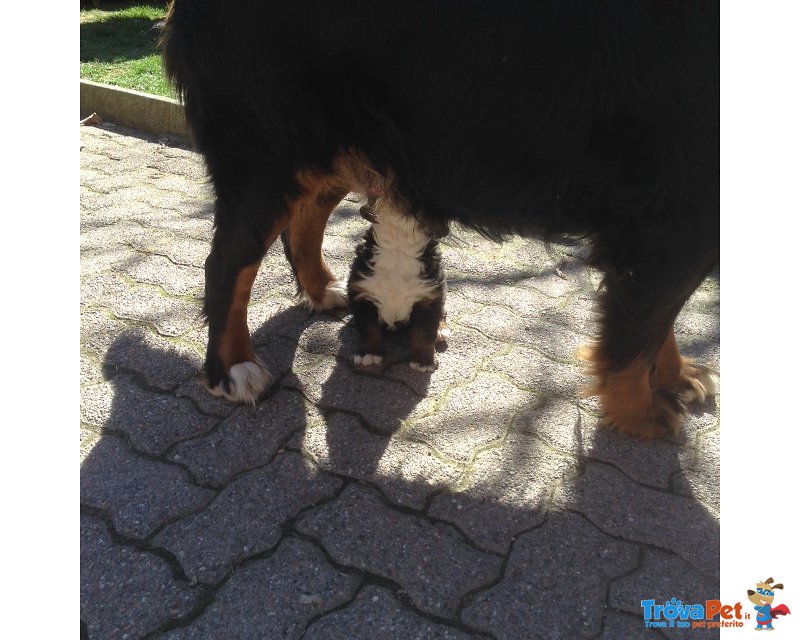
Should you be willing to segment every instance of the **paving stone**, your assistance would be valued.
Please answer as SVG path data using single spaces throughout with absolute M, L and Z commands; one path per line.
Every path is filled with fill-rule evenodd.
M 154 539 L 154 544 L 171 550 L 178 558 L 190 579 L 209 584 L 217 583 L 237 564 L 247 558 L 270 549 L 278 543 L 286 524 L 305 507 L 329 498 L 342 484 L 340 480 L 319 474 L 308 466 L 298 454 L 286 453 L 279 456 L 267 466 L 242 474 L 226 487 L 208 507 L 197 514 L 164 528 Z
M 442 462 L 426 446 L 394 437 L 390 438 L 374 434 L 363 428 L 357 418 L 349 414 L 335 413 L 320 426 L 306 429 L 294 445 L 314 460 L 315 464 L 328 471 L 371 483 L 379 487 L 388 499 L 400 505 L 418 509 L 423 508 L 427 497 L 454 482 L 460 474 L 459 470 Z
M 201 306 L 198 301 L 166 296 L 154 286 L 133 286 L 118 292 L 112 297 L 98 300 L 97 303 L 110 309 L 117 318 L 129 319 L 148 324 L 155 328 L 159 334 L 166 336 L 179 336 L 194 327 L 205 324 L 201 316 Z
M 641 615 L 639 617 L 624 615 L 614 612 L 607 612 L 604 622 L 603 633 L 598 638 L 598 640 L 653 640 L 653 638 L 658 638 L 654 630 L 645 628 Z
M 354 602 L 344 609 L 328 614 L 312 624 L 304 635 L 304 640 L 463 640 L 483 637 L 430 621 L 416 614 L 405 607 L 385 589 L 373 586 L 367 586 L 360 591 Z
M 579 347 L 588 341 L 587 336 L 554 324 L 537 319 L 527 318 L 501 307 L 486 306 L 477 312 L 460 318 L 460 324 L 477 329 L 492 339 L 509 344 L 524 345 L 540 350 L 549 357 L 556 360 L 569 361 L 573 360 Z
M 163 523 L 191 513 L 204 507 L 214 496 L 214 492 L 194 485 L 185 471 L 175 465 L 149 460 L 136 454 L 119 438 L 112 436 L 103 436 L 95 444 L 81 465 L 80 480 L 81 504 L 101 510 L 110 517 L 117 532 L 123 536 L 144 540 Z
M 170 454 L 170 460 L 186 465 L 200 482 L 217 487 L 222 486 L 239 473 L 268 463 L 292 433 L 303 430 L 310 423 L 319 422 L 321 418 L 317 412 L 306 405 L 298 392 L 280 391 L 275 395 L 253 407 L 239 407 L 212 432 L 204 436 L 181 443 Z
M 142 389 L 127 375 L 117 375 L 112 381 L 83 388 L 81 394 L 81 419 L 90 425 L 123 433 L 128 437 L 135 448 L 147 454 L 156 455 L 162 454 L 179 441 L 209 432 L 219 420 L 215 417 L 200 414 L 191 401 Z
M 305 514 L 296 525 L 299 531 L 319 539 L 337 563 L 370 572 L 397 581 L 417 608 L 441 616 L 453 616 L 461 598 L 467 593 L 490 581 L 497 575 L 502 561 L 499 557 L 481 552 L 465 544 L 455 530 L 446 525 L 432 523 L 423 518 L 388 508 L 372 491 L 352 484 L 334 501 Z
M 453 522 L 478 546 L 499 553 L 505 554 L 516 535 L 539 524 L 544 520 L 554 488 L 577 473 L 577 464 L 574 459 L 553 453 L 539 441 L 521 434 L 510 434 L 500 446 L 481 453 L 456 492 L 438 494 L 434 499 L 429 510 L 430 515 Z
M 401 381 L 419 394 L 434 397 L 440 396 L 449 388 L 473 378 L 489 358 L 507 350 L 507 346 L 487 339 L 480 333 L 472 329 L 459 327 L 453 333 L 448 341 L 447 350 L 438 354 L 439 367 L 429 375 L 422 375 L 408 366 L 408 351 L 404 350 L 402 362 L 388 367 L 382 373 L 387 377 Z
M 404 432 L 405 437 L 425 442 L 444 455 L 461 463 L 468 463 L 477 451 L 502 437 L 511 424 L 515 415 L 537 400 L 534 394 L 520 390 L 498 376 L 480 373 L 474 380 L 450 390 L 436 405 L 434 415 L 414 421 Z
M 176 580 L 170 567 L 158 556 L 113 543 L 106 527 L 100 520 L 81 515 L 80 543 L 81 547 L 80 570 L 81 579 L 80 594 L 80 614 L 91 639 L 140 638 L 170 622 L 190 613 L 200 597 L 198 589 Z
M 196 376 L 203 362 L 199 353 L 189 345 L 168 339 L 140 326 L 108 317 L 99 311 L 88 311 L 81 315 L 82 332 L 81 339 L 83 348 L 101 362 L 106 377 L 112 377 L 121 371 L 134 371 L 142 375 L 150 387 L 167 391 L 172 390 L 183 381 Z
M 718 514 L 720 502 L 720 432 L 718 427 L 701 433 L 695 441 L 693 447 L 687 448 L 686 455 L 687 460 L 682 471 L 673 478 L 673 487 L 675 491 L 684 495 L 695 498 L 708 508 Z
M 145 257 L 135 265 L 128 272 L 131 278 L 140 283 L 160 286 L 168 293 L 174 295 L 192 295 L 198 299 L 198 305 L 204 289 L 204 274 L 202 270 L 196 267 L 189 267 L 171 262 L 163 256 L 154 255 Z
M 487 364 L 486 369 L 499 372 L 509 376 L 516 384 L 543 394 L 557 394 L 572 397 L 578 396 L 582 391 L 590 386 L 592 380 L 576 361 L 569 363 L 560 362 L 549 358 L 534 349 L 516 348 L 510 353 L 494 358 Z
M 545 639 L 569 638 L 573 640 L 589 639 L 599 634 L 603 618 L 605 586 L 614 578 L 634 568 L 638 554 L 637 546 L 615 540 L 603 534 L 576 514 L 554 514 L 539 528 L 519 536 L 513 546 L 503 578 L 494 587 L 476 595 L 464 610 L 462 618 L 468 625 L 489 632 L 499 640 L 506 638 L 516 640 L 520 638 Z M 571 603 L 567 612 L 564 607 L 565 601 Z
M 671 551 L 702 572 L 713 576 L 719 572 L 719 521 L 717 516 L 707 511 L 697 500 L 645 487 L 630 480 L 617 470 L 605 465 L 588 463 L 584 474 L 574 487 L 569 487 L 558 501 L 566 507 L 580 511 L 605 532 L 630 540 L 654 545 Z
M 333 568 L 318 549 L 306 542 L 289 537 L 269 558 L 256 560 L 237 570 L 215 595 L 214 600 L 199 617 L 186 626 L 159 637 L 168 640 L 214 640 L 233 637 L 237 640 L 299 639 L 310 621 L 326 611 L 346 603 L 357 589 L 358 580 Z
M 297 369 L 282 382 L 285 386 L 297 389 L 321 408 L 340 409 L 360 414 L 372 428 L 385 433 L 392 433 L 401 427 L 402 421 L 410 416 L 422 399 L 412 390 L 396 381 L 356 370 L 353 364 L 327 357 L 319 365 L 309 369 Z
M 90 427 L 86 427 L 82 425 L 80 428 L 80 461 L 83 465 L 84 460 L 88 457 L 93 449 L 101 439 L 101 434 L 96 428 Z
M 674 597 L 686 604 L 705 604 L 706 599 L 718 599 L 720 595 L 719 581 L 702 575 L 690 565 L 673 555 L 652 549 L 645 549 L 642 565 L 636 571 L 613 582 L 609 590 L 609 603 L 614 608 L 632 613 L 641 619 L 643 624 L 641 601 L 651 599 L 655 600 L 656 604 L 663 604 Z M 719 630 L 697 628 L 693 629 L 670 628 L 666 632 L 670 638 L 718 638 L 720 634 Z

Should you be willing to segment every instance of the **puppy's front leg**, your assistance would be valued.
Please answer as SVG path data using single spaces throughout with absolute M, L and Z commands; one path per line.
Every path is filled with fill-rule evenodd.
M 377 306 L 371 301 L 366 299 L 351 301 L 351 308 L 360 338 L 359 353 L 353 358 L 356 365 L 367 366 L 380 364 L 383 360 L 385 350 L 383 334 L 380 324 Z

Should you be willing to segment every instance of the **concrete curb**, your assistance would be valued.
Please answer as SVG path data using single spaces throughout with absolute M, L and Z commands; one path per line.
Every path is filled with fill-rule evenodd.
M 184 107 L 176 100 L 136 91 L 84 80 L 80 80 L 80 115 L 82 119 L 96 113 L 104 120 L 123 126 L 158 135 L 165 135 L 189 141 L 191 135 L 184 113 Z

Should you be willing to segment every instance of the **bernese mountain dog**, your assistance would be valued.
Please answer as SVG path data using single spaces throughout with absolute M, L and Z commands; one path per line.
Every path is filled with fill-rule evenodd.
M 589 244 L 588 263 L 602 272 L 597 341 L 588 353 L 607 422 L 635 437 L 652 438 L 673 435 L 689 400 L 703 400 L 715 384 L 711 374 L 680 356 L 672 326 L 683 304 L 719 260 L 719 3 L 706 0 L 666 2 L 559 0 L 291 0 L 172 0 L 163 36 L 165 66 L 185 105 L 198 150 L 203 154 L 216 192 L 215 231 L 206 265 L 205 312 L 209 330 L 205 370 L 210 389 L 236 402 L 253 402 L 272 382 L 268 367 L 255 356 L 247 327 L 247 302 L 263 254 L 280 237 L 306 299 L 317 309 L 347 304 L 347 297 L 320 255 L 328 215 L 349 190 L 381 198 L 425 227 L 456 222 L 499 240 L 511 233 L 551 240 L 582 239 Z
M 429 234 L 414 217 L 393 208 L 385 198 L 374 198 L 361 207 L 360 214 L 371 223 L 362 241 L 357 247 L 347 286 L 349 303 L 360 338 L 359 353 L 354 356 L 354 363 L 365 367 L 382 363 L 384 356 L 384 329 L 395 330 L 402 327 L 408 330 L 410 345 L 410 367 L 418 371 L 431 372 L 438 366 L 435 349 L 438 342 L 445 342 L 450 333 L 445 321 L 446 283 L 438 237 Z

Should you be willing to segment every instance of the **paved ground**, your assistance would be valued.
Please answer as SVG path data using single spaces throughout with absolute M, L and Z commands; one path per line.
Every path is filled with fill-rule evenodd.
M 379 371 L 357 371 L 349 362 L 357 338 L 347 315 L 311 315 L 294 305 L 294 283 L 279 246 L 270 251 L 256 283 L 249 316 L 257 351 L 279 378 L 274 389 L 256 408 L 235 407 L 207 396 L 197 381 L 206 336 L 198 311 L 211 224 L 211 196 L 198 155 L 129 130 L 83 127 L 81 133 L 81 629 L 88 638 L 375 639 L 551 638 L 608 640 L 662 637 L 642 625 L 641 599 L 700 601 L 719 595 L 719 418 L 715 400 L 690 416 L 676 441 L 639 444 L 597 427 L 597 403 L 579 396 L 585 379 L 573 353 L 592 333 L 592 299 L 598 279 L 574 257 L 579 250 L 519 240 L 497 245 L 462 230 L 444 247 L 451 290 L 447 305 L 453 334 L 434 374 L 413 373 L 404 362 L 402 340 L 392 347 L 391 364 Z M 676 336 L 686 352 L 718 366 L 719 282 L 715 275 L 696 293 L 678 320 Z M 335 273 L 345 277 L 356 240 L 365 228 L 353 202 L 345 201 L 332 217 L 324 247 Z M 663 637 L 711 637 L 674 629 Z

